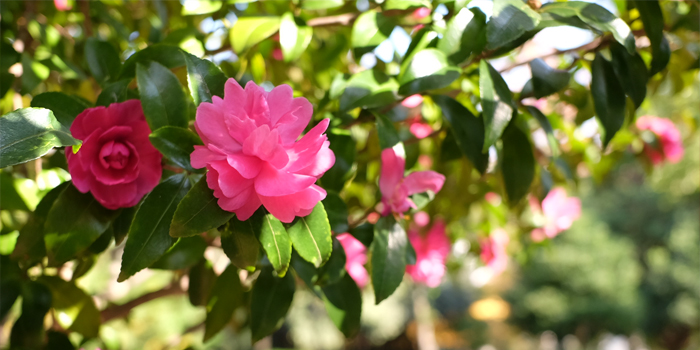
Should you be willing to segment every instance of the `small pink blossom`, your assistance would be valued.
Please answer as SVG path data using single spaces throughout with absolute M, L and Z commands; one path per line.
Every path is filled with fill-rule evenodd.
M 531 236 L 534 241 L 542 241 L 545 237 L 552 238 L 561 232 L 570 228 L 575 220 L 579 218 L 581 214 L 581 204 L 579 199 L 575 197 L 568 197 L 564 188 L 555 188 L 550 191 L 542 202 L 541 210 L 545 221 L 543 228 L 538 228 L 532 231 Z M 540 212 L 539 204 L 531 200 L 531 205 L 534 212 Z
M 416 213 L 415 214 L 413 218 L 413 219 L 416 225 L 421 228 L 426 226 L 429 224 L 430 220 L 430 216 L 424 211 L 420 211 Z
M 54 3 L 57 10 L 62 11 L 70 10 L 72 7 L 68 2 L 68 0 L 54 0 Z
M 272 56 L 275 60 L 282 61 L 283 59 L 283 53 L 281 49 L 280 48 L 276 48 L 272 50 Z
M 509 242 L 509 237 L 506 231 L 500 228 L 496 228 L 487 238 L 482 238 L 480 241 L 481 252 L 480 256 L 482 260 L 492 271 L 496 275 L 501 274 L 506 268 L 508 263 L 507 246 Z
M 422 139 L 430 135 L 434 131 L 431 125 L 420 121 L 420 117 L 417 118 L 417 120 L 412 121 L 409 128 L 410 132 L 418 139 Z
M 485 194 L 484 199 L 490 204 L 496 206 L 501 204 L 501 196 L 494 192 L 489 192 Z
M 357 284 L 361 288 L 367 285 L 369 278 L 368 273 L 364 266 L 367 262 L 367 257 L 366 253 L 367 249 L 362 243 L 349 233 L 343 233 L 336 237 L 342 245 L 345 252 L 346 258 L 345 268 L 350 276 Z
M 387 148 L 382 151 L 382 168 L 379 183 L 383 198 L 382 197 L 383 208 L 382 215 L 388 215 L 391 211 L 400 215 L 412 208 L 416 208 L 416 206 L 409 197 L 414 194 L 429 191 L 436 193 L 441 189 L 445 180 L 445 176 L 433 171 L 423 171 L 413 172 L 404 178 L 405 162 L 405 156 L 397 154 L 394 148 Z
M 670 120 L 653 116 L 642 116 L 636 119 L 636 125 L 639 130 L 648 130 L 656 135 L 659 145 L 656 147 L 650 144 L 645 144 L 644 151 L 655 166 L 666 160 L 672 163 L 677 163 L 683 158 L 684 152 L 680 131 L 676 127 Z
M 190 158 L 193 168 L 207 168 L 207 182 L 222 209 L 236 213 L 239 220 L 246 220 L 262 205 L 279 220 L 286 223 L 292 222 L 295 216 L 307 216 L 317 203 L 326 197 L 326 191 L 314 183 L 335 163 L 334 153 L 329 149 L 329 141 L 324 133 L 330 123 L 329 119 L 324 119 L 297 141 L 311 119 L 314 107 L 304 98 L 293 98 L 292 88 L 287 85 L 280 85 L 268 92 L 253 82 L 248 82 L 244 90 L 233 78 L 226 82 L 224 99 L 214 96 L 212 103 L 202 102 L 197 109 L 195 127 L 205 146 L 196 146 Z
M 433 164 L 433 160 L 431 156 L 425 154 L 419 155 L 417 163 L 423 168 L 431 168 Z
M 423 24 L 418 24 L 412 28 L 411 33 L 412 34 L 416 33 L 425 27 L 425 25 Z
M 419 94 L 415 94 L 405 98 L 401 103 L 402 106 L 409 108 L 414 108 L 419 106 L 423 101 L 423 96 Z
M 430 15 L 431 13 L 431 9 L 427 7 L 421 7 L 414 10 L 414 12 L 412 14 L 413 18 L 418 19 L 416 20 L 422 19 Z
M 436 220 L 432 227 L 425 236 L 421 236 L 417 231 L 411 229 L 408 233 L 408 237 L 416 252 L 416 264 L 407 266 L 405 271 L 413 278 L 414 282 L 423 283 L 432 288 L 439 286 L 442 279 L 446 271 L 445 265 L 450 249 L 450 242 L 445 232 L 445 224 L 440 220 Z

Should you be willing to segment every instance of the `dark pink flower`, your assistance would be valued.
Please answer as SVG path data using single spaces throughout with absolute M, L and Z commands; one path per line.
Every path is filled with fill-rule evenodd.
M 324 133 L 329 124 L 330 119 L 324 119 L 299 140 L 299 137 L 311 120 L 313 108 L 306 98 L 293 98 L 292 88 L 287 85 L 278 86 L 268 93 L 253 82 L 248 82 L 244 90 L 233 78 L 226 82 L 224 99 L 214 96 L 212 103 L 201 103 L 197 109 L 195 127 L 205 146 L 196 146 L 190 158 L 193 168 L 207 168 L 207 182 L 222 209 L 236 213 L 239 220 L 246 220 L 262 205 L 279 220 L 287 223 L 292 222 L 295 216 L 307 216 L 316 204 L 326 196 L 326 191 L 314 183 L 335 163 L 334 153 L 329 149 L 329 141 Z
M 500 228 L 496 228 L 487 238 L 482 238 L 480 241 L 481 252 L 480 256 L 482 260 L 492 271 L 494 275 L 498 275 L 506 269 L 508 263 L 507 246 L 509 242 L 509 237 L 506 231 Z
M 412 14 L 412 16 L 416 19 L 422 19 L 430 15 L 431 13 L 431 9 L 427 7 L 419 7 L 421 8 L 417 8 Z
M 655 166 L 666 160 L 672 163 L 677 163 L 683 158 L 684 152 L 680 131 L 676 127 L 670 120 L 653 116 L 642 116 L 636 119 L 636 125 L 639 130 L 647 130 L 655 134 L 659 145 L 645 144 L 644 151 Z
M 445 232 L 445 224 L 440 220 L 436 220 L 432 227 L 425 236 L 421 236 L 416 230 L 409 230 L 408 237 L 416 252 L 416 264 L 407 266 L 405 271 L 413 278 L 414 282 L 423 283 L 432 288 L 438 287 L 446 271 L 445 265 L 450 249 L 450 242 Z
M 361 288 L 367 285 L 369 278 L 368 273 L 364 266 L 367 262 L 367 257 L 366 253 L 367 249 L 362 243 L 349 233 L 343 233 L 336 237 L 342 245 L 346 255 L 346 262 L 345 266 L 347 271 L 350 276 L 357 284 Z
M 88 108 L 77 116 L 70 128 L 72 136 L 83 141 L 78 152 L 74 154 L 71 146 L 66 149 L 68 168 L 75 186 L 82 193 L 91 192 L 97 201 L 109 209 L 115 209 L 134 206 L 159 183 L 162 174 L 161 155 L 151 144 L 148 137 L 151 131 L 147 123 L 139 100 L 129 100 L 124 102 L 112 104 L 108 107 L 100 107 Z
M 382 166 L 379 184 L 382 195 L 383 210 L 382 215 L 388 215 L 391 211 L 400 215 L 412 208 L 417 207 L 408 196 L 418 193 L 429 191 L 436 193 L 441 189 L 445 180 L 445 176 L 433 171 L 423 171 L 413 172 L 404 178 L 405 162 L 405 154 L 398 155 L 393 147 L 382 150 Z
M 581 213 L 581 204 L 579 199 L 575 197 L 568 197 L 564 188 L 555 188 L 550 191 L 542 202 L 541 213 L 544 217 L 544 226 L 533 230 L 531 234 L 533 240 L 540 241 L 546 237 L 553 238 L 561 232 L 570 228 L 574 221 L 580 217 Z M 534 212 L 538 212 L 541 210 L 535 201 L 531 201 L 531 205 Z

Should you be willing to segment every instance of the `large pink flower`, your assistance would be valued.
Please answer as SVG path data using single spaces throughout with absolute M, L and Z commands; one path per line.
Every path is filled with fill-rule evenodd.
M 580 217 L 581 213 L 581 204 L 579 199 L 575 197 L 568 197 L 564 188 L 555 188 L 550 191 L 542 202 L 541 213 L 544 217 L 544 227 L 533 230 L 531 234 L 533 240 L 540 241 L 547 237 L 552 238 L 561 232 L 570 228 L 574 221 Z M 530 204 L 535 212 L 541 211 L 537 203 L 535 202 Z
M 676 163 L 680 161 L 684 154 L 684 148 L 682 144 L 680 131 L 676 127 L 670 120 L 653 116 L 642 116 L 636 119 L 636 127 L 641 130 L 648 130 L 655 134 L 658 141 L 658 145 L 645 144 L 644 151 L 655 166 L 667 159 L 670 163 Z
M 68 168 L 75 186 L 82 193 L 91 192 L 98 202 L 108 209 L 114 209 L 135 206 L 145 194 L 149 192 L 158 184 L 162 174 L 161 155 L 151 144 L 148 137 L 151 131 L 145 119 L 139 100 L 129 100 L 124 102 L 112 104 L 108 107 L 100 107 L 88 108 L 77 116 L 71 126 L 70 131 L 74 137 L 83 141 L 81 148 L 74 154 L 71 146 L 66 149 Z
M 423 283 L 432 288 L 438 287 L 446 271 L 445 263 L 450 250 L 450 243 L 445 233 L 445 225 L 442 221 L 437 220 L 425 236 L 421 236 L 417 231 L 411 229 L 408 233 L 408 237 L 416 252 L 416 264 L 407 266 L 405 271 L 413 278 L 414 282 Z
M 411 208 L 417 207 L 408 196 L 418 193 L 429 191 L 436 193 L 441 189 L 445 180 L 445 176 L 433 171 L 425 171 L 413 172 L 404 178 L 405 162 L 405 156 L 397 154 L 394 148 L 388 148 L 382 151 L 382 167 L 379 182 L 380 189 L 382 193 L 383 215 L 387 215 L 391 212 L 402 214 Z
M 502 273 L 506 268 L 508 263 L 507 246 L 509 242 L 509 237 L 506 231 L 500 228 L 496 228 L 487 238 L 482 238 L 480 241 L 481 252 L 480 256 L 482 260 L 492 271 L 496 275 Z
M 307 216 L 316 204 L 326 196 L 326 191 L 314 183 L 335 163 L 334 153 L 329 149 L 329 141 L 324 133 L 329 124 L 329 118 L 322 121 L 301 138 L 297 140 L 312 118 L 313 106 L 304 98 L 293 98 L 293 89 L 287 85 L 280 85 L 268 93 L 253 82 L 248 82 L 244 90 L 233 78 L 226 82 L 224 99 L 214 96 L 213 103 L 201 103 L 197 110 L 195 127 L 205 146 L 195 146 L 195 151 L 191 155 L 191 165 L 196 168 L 207 168 L 207 182 L 222 209 L 236 213 L 240 220 L 247 220 L 261 205 L 282 222 L 291 223 L 295 216 Z
M 345 267 L 349 275 L 357 284 L 361 288 L 367 285 L 369 278 L 368 273 L 364 266 L 367 262 L 367 257 L 366 253 L 367 249 L 362 243 L 349 233 L 343 233 L 336 237 L 342 245 L 346 255 L 346 260 Z

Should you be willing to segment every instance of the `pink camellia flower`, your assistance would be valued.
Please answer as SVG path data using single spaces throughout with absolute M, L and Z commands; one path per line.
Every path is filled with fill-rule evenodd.
M 345 266 L 347 271 L 350 276 L 357 284 L 361 288 L 367 285 L 369 278 L 368 273 L 364 266 L 367 262 L 367 257 L 366 253 L 367 249 L 362 243 L 349 233 L 343 233 L 336 237 L 342 245 L 346 255 L 346 262 Z
M 492 271 L 494 275 L 498 275 L 505 271 L 508 263 L 507 246 L 509 242 L 509 237 L 506 231 L 500 228 L 496 228 L 487 238 L 482 238 L 480 241 L 481 252 L 480 256 L 482 260 Z
M 151 131 L 147 123 L 139 100 L 129 100 L 124 102 L 112 104 L 108 107 L 96 107 L 86 109 L 77 116 L 70 127 L 72 136 L 83 141 L 78 152 L 74 154 L 71 146 L 66 149 L 68 167 L 74 185 L 82 193 L 91 192 L 97 201 L 109 209 L 115 209 L 134 206 L 159 183 L 162 174 L 161 155 L 151 144 L 148 137 Z
M 54 0 L 54 3 L 57 10 L 62 11 L 70 10 L 72 7 L 68 2 L 68 0 Z
M 436 221 L 426 235 L 422 237 L 416 230 L 409 230 L 408 237 L 416 252 L 416 264 L 407 266 L 405 271 L 413 278 L 414 282 L 423 283 L 432 288 L 439 286 L 446 270 L 445 263 L 450 250 L 450 243 L 445 233 L 445 225 L 440 219 Z
M 543 228 L 538 228 L 532 231 L 531 236 L 534 241 L 540 241 L 547 237 L 551 239 L 561 232 L 570 228 L 574 221 L 580 217 L 581 213 L 581 204 L 579 199 L 575 197 L 568 197 L 564 188 L 555 188 L 550 191 L 542 202 L 541 213 L 543 214 L 545 222 Z M 536 200 L 530 202 L 534 212 L 541 211 Z
M 419 106 L 423 101 L 423 96 L 419 94 L 415 94 L 405 98 L 401 103 L 402 106 L 409 108 L 414 108 Z
M 246 220 L 262 205 L 279 220 L 286 223 L 292 222 L 295 216 L 307 216 L 317 203 L 326 197 L 326 191 L 314 183 L 335 163 L 335 155 L 329 148 L 329 141 L 324 133 L 330 123 L 329 119 L 324 119 L 297 141 L 312 117 L 313 108 L 306 98 L 293 98 L 292 88 L 287 85 L 281 85 L 268 92 L 253 82 L 248 82 L 244 90 L 233 78 L 226 82 L 224 99 L 214 96 L 212 103 L 202 102 L 197 109 L 195 127 L 205 146 L 196 146 L 190 158 L 194 168 L 207 168 L 207 182 L 222 209 L 236 213 L 239 220 Z
M 410 121 L 409 131 L 418 139 L 422 139 L 428 136 L 433 132 L 433 127 L 429 124 L 422 122 L 422 118 L 419 116 Z
M 383 210 L 382 215 L 387 215 L 391 212 L 401 215 L 411 208 L 417 208 L 409 196 L 418 193 L 429 191 L 437 193 L 443 186 L 445 179 L 444 175 L 438 173 L 433 171 L 423 171 L 413 172 L 404 178 L 405 162 L 405 156 L 400 148 L 402 155 L 397 154 L 394 148 L 387 148 L 382 151 L 382 166 L 379 184 L 382 195 Z
M 418 19 L 422 19 L 430 15 L 431 11 L 431 9 L 427 7 L 421 7 L 417 9 L 412 13 L 413 18 Z
M 642 116 L 636 119 L 636 125 L 639 130 L 647 130 L 656 135 L 658 142 L 658 146 L 654 146 L 650 144 L 645 144 L 644 151 L 655 166 L 667 159 L 670 163 L 677 163 L 683 158 L 684 150 L 682 143 L 680 131 L 676 127 L 670 120 L 653 116 Z

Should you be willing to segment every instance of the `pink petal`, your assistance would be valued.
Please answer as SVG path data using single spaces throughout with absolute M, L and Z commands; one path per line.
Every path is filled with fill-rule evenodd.
M 271 197 L 258 195 L 266 209 L 274 216 L 282 222 L 289 223 L 293 221 L 295 216 L 299 216 L 300 211 L 308 212 L 320 201 L 326 197 L 326 191 L 315 184 L 303 190 L 289 195 Z
M 381 175 L 380 173 L 379 184 L 380 190 L 384 198 L 391 198 L 397 186 L 403 178 L 405 166 L 405 159 L 398 156 L 392 148 L 383 149 L 381 156 L 382 160 Z
M 287 113 L 290 109 L 291 104 L 293 100 L 293 90 L 289 85 L 285 84 L 276 87 L 269 92 L 267 97 L 267 101 L 270 111 L 270 125 L 275 126 L 283 115 Z
M 213 144 L 222 150 L 226 153 L 234 153 L 240 151 L 241 145 L 229 134 L 227 126 L 224 120 L 224 116 L 222 111 L 211 103 L 203 102 L 197 107 L 195 126 L 196 130 L 206 145 Z
M 106 208 L 111 210 L 115 210 L 122 207 L 130 207 L 136 205 L 144 194 L 139 195 L 136 183 L 133 182 L 115 185 L 104 185 L 97 182 L 94 182 L 91 187 L 91 192 L 95 199 Z
M 226 161 L 216 161 L 218 162 L 213 162 L 209 165 L 217 172 L 217 186 L 222 192 L 223 196 L 216 196 L 219 198 L 226 197 L 231 198 L 236 196 L 245 190 L 252 187 L 254 181 L 244 177 Z M 212 188 L 211 184 L 209 188 Z
M 313 112 L 313 107 L 309 101 L 302 97 L 294 98 L 289 108 L 291 115 L 288 117 L 284 116 L 278 121 L 277 128 L 279 132 L 282 145 L 288 145 L 296 141 L 308 124 L 311 119 Z M 297 119 L 292 119 L 293 117 Z
M 243 153 L 247 155 L 255 156 L 272 164 L 275 168 L 280 169 L 287 165 L 289 161 L 288 155 L 280 145 L 279 142 L 279 135 L 277 130 L 271 130 L 267 125 L 263 125 L 250 134 L 243 145 Z
M 410 108 L 414 108 L 419 106 L 423 101 L 423 96 L 419 94 L 414 94 L 404 99 L 401 103 L 404 107 Z
M 89 172 L 84 169 L 82 164 L 78 158 L 79 156 L 72 151 L 72 146 L 70 146 L 65 149 L 65 152 L 67 159 L 69 173 L 71 173 L 72 181 L 76 188 L 82 193 L 87 193 L 90 189 L 91 177 Z
M 215 148 L 215 146 L 211 145 L 211 149 L 205 146 L 194 145 L 195 151 L 190 155 L 190 159 L 192 167 L 197 169 L 206 167 L 206 165 L 215 161 L 225 160 L 226 156 L 223 152 Z
M 270 113 L 266 97 L 267 97 L 267 92 L 252 81 L 249 81 L 245 87 L 245 92 L 247 96 L 246 100 L 239 101 L 245 103 L 244 108 L 250 118 L 254 120 L 257 126 L 268 125 L 270 124 Z
M 411 124 L 409 129 L 412 134 L 418 139 L 422 139 L 430 135 L 433 131 L 432 127 L 429 124 L 425 123 L 416 122 Z
M 406 187 L 409 195 L 428 191 L 429 190 L 435 193 L 439 192 L 443 185 L 445 180 L 445 176 L 433 171 L 420 171 L 418 172 L 414 172 L 410 174 L 405 178 L 403 183 Z
M 315 183 L 317 179 L 312 176 L 303 175 L 291 173 L 283 170 L 279 170 L 269 165 L 264 165 L 260 173 L 255 179 L 255 188 L 257 193 L 263 196 L 276 197 L 294 194 L 304 190 Z
M 262 167 L 263 162 L 257 157 L 253 156 L 249 156 L 239 153 L 234 153 L 228 155 L 226 159 L 229 165 L 238 171 L 240 175 L 247 179 L 252 179 L 256 177 L 259 173 Z

